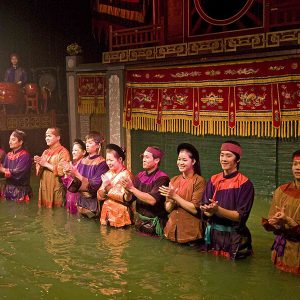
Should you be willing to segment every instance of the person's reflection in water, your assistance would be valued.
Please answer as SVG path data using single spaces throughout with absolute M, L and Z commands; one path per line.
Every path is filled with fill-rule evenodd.
M 61 267 L 58 278 L 59 276 L 62 281 L 68 281 L 68 278 L 70 278 L 70 274 L 66 274 L 66 271 L 70 271 L 72 268 L 73 260 L 71 256 L 75 247 L 76 241 L 73 234 L 69 234 L 62 228 L 70 229 L 69 223 L 65 223 L 65 219 L 63 216 L 64 211 L 55 211 L 55 213 L 51 210 L 45 210 L 40 216 L 45 239 L 45 248 L 48 253 L 52 256 L 53 260 L 57 265 Z M 68 235 L 68 238 L 65 236 Z
M 72 281 L 76 282 L 77 276 L 73 269 L 75 265 L 72 255 L 74 251 L 76 240 L 74 239 L 74 235 L 70 235 L 66 239 L 66 233 L 63 229 L 65 226 L 65 210 L 38 210 L 35 222 L 34 223 L 39 224 L 41 229 L 40 238 L 44 245 L 34 250 L 36 264 L 24 265 L 24 269 L 31 273 L 33 280 L 40 289 L 44 292 L 48 294 L 55 281 L 64 282 Z
M 118 229 L 107 227 L 100 226 L 101 242 L 98 246 L 98 251 L 106 254 L 101 263 L 101 270 L 103 273 L 104 283 L 100 291 L 104 295 L 112 295 L 123 294 L 128 292 L 127 285 L 128 284 L 126 280 L 128 271 L 128 259 L 122 258 L 131 240 L 132 228 L 124 229 Z

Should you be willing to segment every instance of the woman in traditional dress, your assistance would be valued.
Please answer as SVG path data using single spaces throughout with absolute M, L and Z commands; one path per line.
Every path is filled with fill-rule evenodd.
M 106 147 L 106 162 L 110 170 L 103 175 L 102 176 L 102 184 L 97 194 L 100 201 L 104 201 L 102 208 L 100 219 L 100 223 L 103 225 L 109 225 L 113 227 L 122 227 L 132 224 L 133 213 L 131 203 L 132 194 L 123 187 L 121 182 L 123 178 L 128 178 L 132 179 L 132 175 L 126 168 L 124 164 L 125 156 L 124 150 L 114 144 L 108 144 Z
M 294 178 L 292 182 L 282 185 L 276 189 L 273 198 L 269 212 L 269 219 L 263 219 L 263 225 L 267 231 L 272 231 L 275 235 L 275 239 L 272 248 L 272 260 L 275 266 L 282 271 L 294 273 L 300 276 L 300 149 L 292 154 L 292 170 Z
M 181 174 L 176 176 L 171 179 L 169 186 L 161 186 L 159 190 L 161 194 L 166 197 L 165 207 L 170 216 L 164 230 L 164 234 L 166 238 L 172 241 L 180 243 L 187 243 L 192 244 L 201 241 L 203 234 L 202 222 L 198 215 L 198 209 L 200 205 L 200 200 L 205 187 L 205 180 L 201 175 L 199 154 L 197 150 L 193 145 L 186 143 L 182 143 L 177 148 L 178 158 L 176 163 Z
M 10 136 L 9 143 L 10 148 L 12 151 L 7 154 L 4 159 L 3 166 L 0 162 L 0 172 L 4 174 L 6 181 L 4 189 L 1 196 L 8 200 L 12 200 L 18 202 L 29 202 L 30 197 L 32 194 L 32 190 L 30 184 L 30 177 L 31 173 L 32 159 L 28 151 L 24 149 L 24 141 L 26 136 L 24 132 L 16 129 Z
M 60 129 L 56 127 L 52 128 L 47 128 L 45 140 L 49 148 L 45 150 L 41 156 L 34 156 L 34 161 L 36 164 L 36 172 L 37 176 L 40 176 L 39 199 L 38 202 L 39 207 L 43 206 L 49 208 L 56 207 L 60 207 L 63 205 L 65 193 L 65 189 L 60 178 L 64 175 L 62 167 L 63 164 L 70 161 L 70 156 L 69 152 L 66 148 L 61 145 L 60 140 L 61 136 Z
M 242 149 L 239 143 L 232 141 L 227 141 L 221 145 L 220 154 L 220 162 L 223 172 L 212 176 L 206 186 L 204 195 L 202 201 L 201 209 L 204 217 L 207 221 L 207 225 L 205 235 L 205 243 L 207 251 L 212 252 L 216 255 L 224 256 L 228 258 L 235 259 L 252 255 L 251 235 L 249 230 L 246 225 L 252 206 L 254 198 L 254 188 L 252 183 L 248 178 L 238 171 L 241 157 L 242 157 Z
M 75 167 L 76 168 L 81 161 L 86 155 L 86 147 L 84 143 L 81 139 L 76 139 L 73 143 L 72 151 L 72 155 L 73 159 L 71 164 L 66 163 L 63 167 L 63 169 L 65 176 L 61 179 L 63 180 L 63 184 L 67 187 L 71 184 L 73 178 L 69 175 L 70 173 L 71 167 Z M 66 208 L 68 212 L 72 214 L 76 214 L 77 212 L 77 200 L 79 197 L 80 193 L 76 192 L 74 193 L 68 190 L 67 189 L 66 198 Z
M 100 211 L 100 207 L 98 203 L 97 196 L 97 191 L 102 184 L 102 180 L 101 175 L 108 171 L 108 167 L 106 163 L 104 158 L 100 154 L 103 138 L 100 133 L 95 131 L 91 131 L 85 138 L 86 150 L 88 155 L 81 160 L 77 166 L 71 169 L 70 175 L 73 179 L 68 188 L 68 191 L 75 193 L 80 192 L 80 195 L 77 201 L 77 207 L 78 211 L 81 215 L 85 217 L 92 218 L 99 217 Z

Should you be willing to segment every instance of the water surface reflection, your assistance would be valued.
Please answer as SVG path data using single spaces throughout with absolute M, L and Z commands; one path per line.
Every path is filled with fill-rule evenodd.
M 273 238 L 263 231 L 259 223 L 260 217 L 266 214 L 268 207 L 268 202 L 256 199 L 252 214 L 249 220 L 249 226 L 253 234 L 254 256 L 244 261 L 234 262 L 200 252 L 196 249 L 175 244 L 169 241 L 146 237 L 137 233 L 131 228 L 125 230 L 103 227 L 96 221 L 79 218 L 66 213 L 64 209 L 44 209 L 38 210 L 36 200 L 28 205 L 16 205 L 10 202 L 0 201 L 0 299 L 133 299 L 253 299 L 276 299 L 280 298 L 297 299 L 300 291 L 300 282 L 299 277 L 281 272 L 274 268 L 270 261 L 270 248 Z

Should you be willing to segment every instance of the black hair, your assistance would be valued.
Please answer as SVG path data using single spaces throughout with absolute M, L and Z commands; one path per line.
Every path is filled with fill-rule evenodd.
M 300 150 L 295 150 L 297 151 L 293 152 L 292 156 L 292 160 L 293 160 L 295 156 L 300 156 Z
M 121 157 L 124 163 L 126 157 L 125 154 L 125 150 L 118 146 L 119 145 L 113 144 L 107 144 L 106 147 L 106 151 L 109 152 L 111 150 L 113 150 L 117 155 L 119 159 Z
M 195 173 L 201 176 L 201 170 L 199 153 L 197 149 L 191 144 L 187 143 L 182 143 L 178 145 L 177 150 L 177 154 L 181 153 L 179 152 L 183 150 L 184 150 L 188 151 L 191 155 L 190 158 L 195 160 L 193 167 Z
M 85 143 L 80 139 L 78 138 L 76 138 L 73 143 L 74 146 L 75 144 L 80 146 L 81 149 L 86 152 L 85 156 L 87 156 L 86 147 Z
M 16 137 L 18 140 L 23 142 L 24 145 L 26 137 L 26 136 L 25 132 L 17 129 L 15 129 L 12 133 L 12 135 Z

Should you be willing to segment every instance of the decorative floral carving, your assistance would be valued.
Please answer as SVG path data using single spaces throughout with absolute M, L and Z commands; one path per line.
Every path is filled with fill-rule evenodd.
M 82 54 L 82 50 L 81 46 L 77 43 L 75 43 L 77 42 L 73 43 L 67 46 L 66 50 L 68 55 L 74 56 L 72 55 L 78 55 Z
M 171 77 L 176 78 L 190 77 L 194 77 L 202 75 L 201 74 L 201 72 L 195 71 L 191 72 L 179 72 L 175 74 L 171 74 Z

